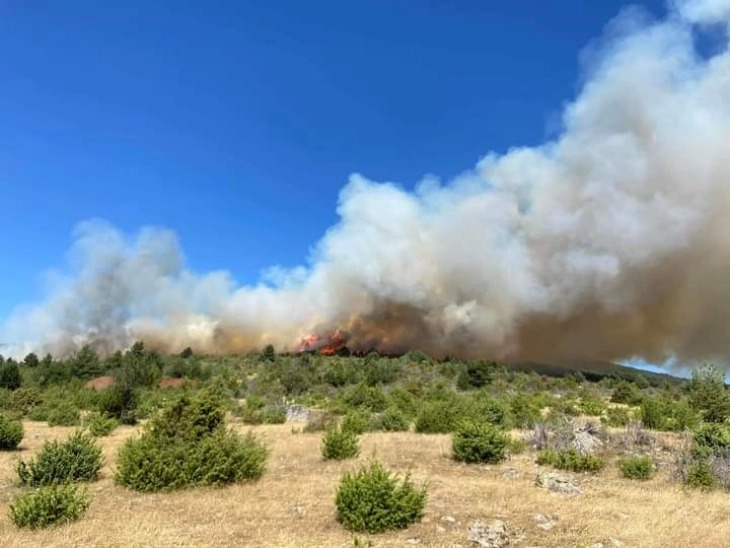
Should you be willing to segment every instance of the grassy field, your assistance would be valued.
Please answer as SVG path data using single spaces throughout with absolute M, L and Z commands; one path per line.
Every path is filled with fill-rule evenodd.
M 354 537 L 336 521 L 333 499 L 340 475 L 375 456 L 391 469 L 403 473 L 410 471 L 417 482 L 428 481 L 429 499 L 424 520 L 406 530 L 378 535 L 359 535 L 374 546 L 470 546 L 468 526 L 474 519 L 505 521 L 513 546 L 588 546 L 592 544 L 657 547 L 678 546 L 723 546 L 730 537 L 730 498 L 726 494 L 689 491 L 669 481 L 672 455 L 666 454 L 668 462 L 648 483 L 621 479 L 614 464 L 597 475 L 574 475 L 584 493 L 574 496 L 552 493 L 535 485 L 536 474 L 549 469 L 535 465 L 535 454 L 529 450 L 495 466 L 465 465 L 450 460 L 450 436 L 407 433 L 370 433 L 363 435 L 360 458 L 344 462 L 323 461 L 320 452 L 320 434 L 298 434 L 299 424 L 247 426 L 233 422 L 234 429 L 257 432 L 271 450 L 266 474 L 259 482 L 220 489 L 199 489 L 151 495 L 139 494 L 113 484 L 115 454 L 123 441 L 138 429 L 122 426 L 109 437 L 100 439 L 106 460 L 101 479 L 87 486 L 94 499 L 88 513 L 76 523 L 40 531 L 20 531 L 8 519 L 8 506 L 20 491 L 13 465 L 19 457 L 27 459 L 49 439 L 67 437 L 74 428 L 49 427 L 44 423 L 26 421 L 22 451 L 0 453 L 0 538 L 3 547 L 72 546 L 353 546 Z M 535 514 L 542 514 L 555 524 L 548 531 L 539 527 Z M 673 434 L 663 434 L 665 443 L 674 443 Z

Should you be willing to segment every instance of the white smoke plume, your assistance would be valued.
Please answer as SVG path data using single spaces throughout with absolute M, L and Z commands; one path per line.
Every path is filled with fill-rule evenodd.
M 727 29 L 730 22 L 730 0 L 673 0 L 665 20 L 652 21 L 633 10 L 622 14 L 601 46 L 578 97 L 565 107 L 562 132 L 555 140 L 533 148 L 516 148 L 503 155 L 488 154 L 472 169 L 446 184 L 427 178 L 412 192 L 354 174 L 341 193 L 338 208 L 341 221 L 324 235 L 309 266 L 278 273 L 278 284 L 236 288 L 224 271 L 201 275 L 187 271 L 175 235 L 168 230 L 145 228 L 131 241 L 103 222 L 81 224 L 71 253 L 74 275 L 58 281 L 58 290 L 45 302 L 16 310 L 1 331 L 2 340 L 15 341 L 18 354 L 29 349 L 61 351 L 89 341 L 109 349 L 124 347 L 137 337 L 176 351 L 188 346 L 207 352 L 244 351 L 272 343 L 279 349 L 295 349 L 305 335 L 340 328 L 349 334 L 348 344 L 394 352 L 417 348 L 438 355 L 523 359 L 550 359 L 575 356 L 618 359 L 641 355 L 644 359 L 726 357 L 730 354 L 730 55 L 726 34 L 711 57 L 697 52 L 694 38 L 709 27 Z

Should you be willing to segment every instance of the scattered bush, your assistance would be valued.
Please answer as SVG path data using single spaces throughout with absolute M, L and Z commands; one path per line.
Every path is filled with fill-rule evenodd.
M 651 458 L 644 456 L 636 456 L 623 459 L 618 464 L 624 478 L 642 480 L 649 480 L 653 476 L 654 466 Z
M 15 390 L 21 387 L 22 381 L 22 377 L 17 363 L 9 360 L 8 361 L 0 360 L 0 387 L 10 390 Z
M 706 491 L 714 490 L 716 486 L 716 480 L 711 465 L 704 459 L 700 459 L 695 462 L 688 468 L 686 480 L 687 485 L 691 487 Z
M 597 456 L 589 454 L 584 455 L 575 449 L 570 449 L 562 451 L 552 450 L 548 449 L 539 453 L 537 459 L 537 464 L 542 465 L 549 465 L 559 469 L 567 470 L 575 472 L 597 472 L 604 468 L 606 463 L 603 459 Z
M 322 443 L 322 455 L 327 460 L 341 460 L 356 457 L 359 453 L 359 442 L 357 434 L 353 431 L 343 428 L 339 429 L 334 427 L 328 429 L 325 433 Z
M 385 431 L 389 432 L 406 431 L 410 428 L 410 423 L 405 414 L 397 408 L 393 407 L 389 407 L 386 411 L 379 415 L 373 417 L 371 424 L 371 429 Z
M 730 427 L 715 423 L 705 423 L 696 430 L 693 435 L 693 439 L 694 445 L 693 450 L 698 453 L 717 454 L 721 454 L 730 450 Z
M 564 399 L 558 399 L 551 404 L 547 419 L 549 422 L 553 422 L 568 419 L 571 417 L 576 417 L 580 415 L 580 411 L 575 401 Z
M 421 408 L 415 420 L 415 432 L 432 434 L 439 433 L 449 433 L 453 431 L 461 418 L 456 405 L 451 401 L 436 401 L 432 402 L 426 402 Z
M 282 405 L 268 402 L 262 398 L 255 396 L 250 396 L 246 401 L 244 405 L 234 408 L 234 414 L 240 417 L 245 424 L 257 425 L 260 424 L 282 424 L 286 422 L 286 408 Z
M 241 437 L 222 429 L 190 445 L 181 439 L 176 442 L 161 443 L 159 439 L 144 435 L 140 438 L 128 440 L 120 450 L 118 456 L 116 481 L 120 484 L 140 492 L 153 492 L 179 489 L 190 486 L 209 485 L 219 486 L 259 479 L 264 472 L 267 449 L 251 434 Z
M 0 413 L 0 450 L 15 450 L 22 440 L 24 432 L 24 430 L 21 422 L 13 420 Z
M 78 431 L 65 441 L 54 441 L 46 442 L 36 457 L 27 463 L 22 460 L 18 462 L 16 470 L 22 483 L 33 487 L 60 483 L 95 480 L 103 464 L 102 450 L 89 435 Z
M 452 437 L 452 445 L 453 459 L 468 463 L 497 463 L 506 459 L 510 441 L 509 436 L 493 425 L 485 422 L 467 421 L 458 426 Z
M 612 427 L 626 427 L 631 421 L 631 414 L 628 409 L 619 407 L 608 407 L 606 410 L 605 415 L 601 417 L 601 422 L 606 425 Z
M 681 431 L 694 427 L 697 423 L 699 418 L 697 413 L 689 404 L 686 400 L 673 401 L 660 397 L 650 397 L 643 400 L 641 406 L 641 420 L 646 427 L 654 430 L 675 431 Z
M 481 391 L 465 401 L 464 418 L 470 418 L 474 420 L 485 421 L 499 427 L 504 429 L 511 428 L 513 424 L 512 416 L 509 403 L 507 400 L 496 398 Z
M 102 392 L 98 405 L 98 410 L 101 414 L 118 419 L 121 424 L 134 425 L 137 421 L 137 408 L 139 404 L 139 393 L 135 388 L 117 383 Z
M 357 436 L 366 432 L 370 429 L 370 422 L 372 418 L 369 413 L 363 412 L 349 411 L 342 420 L 341 426 L 342 430 L 346 430 L 351 432 Z
M 91 502 L 85 490 L 79 490 L 73 485 L 67 484 L 65 485 L 51 485 L 42 487 L 18 497 L 15 504 L 10 505 L 10 518 L 16 526 L 22 528 L 27 527 L 33 529 L 69 522 L 78 519 L 86 510 Z
M 408 475 L 401 481 L 390 473 L 377 460 L 355 472 L 344 474 L 337 489 L 335 501 L 338 521 L 348 529 L 356 532 L 377 533 L 394 529 L 403 529 L 423 518 L 427 495 L 426 485 L 419 488 L 414 485 Z
M 87 427 L 90 434 L 95 437 L 102 437 L 107 436 L 116 429 L 119 425 L 118 419 L 100 414 L 95 414 L 88 420 Z
M 516 396 L 511 400 L 510 405 L 512 417 L 514 424 L 517 428 L 531 428 L 541 420 L 541 410 L 539 405 L 534 398 L 526 395 L 521 394 Z
M 724 372 L 714 364 L 705 363 L 693 372 L 689 387 L 691 406 L 701 412 L 703 420 L 708 422 L 719 423 L 725 422 L 730 415 L 730 394 L 725 385 Z
M 42 404 L 42 394 L 37 388 L 23 387 L 11 392 L 11 396 L 9 404 L 10 408 L 16 415 L 21 416 L 25 415 L 33 408 Z
M 481 388 L 488 384 L 491 380 L 493 372 L 497 368 L 496 364 L 483 361 L 468 363 L 457 379 L 457 387 L 461 390 L 466 390 L 476 388 Z
M 54 405 L 47 410 L 46 416 L 46 420 L 49 426 L 76 426 L 80 424 L 80 410 L 70 403 L 65 402 Z
M 594 417 L 601 417 L 605 411 L 607 407 L 604 401 L 595 397 L 587 396 L 582 398 L 578 404 L 578 408 L 581 414 Z
M 666 419 L 666 415 L 664 402 L 658 398 L 645 398 L 641 404 L 641 421 L 645 427 L 654 430 L 663 430 Z
M 627 381 L 620 381 L 615 385 L 611 398 L 611 402 L 632 405 L 638 405 L 641 401 L 641 395 L 639 390 L 636 385 Z
M 180 398 L 168 404 L 146 427 L 141 437 L 128 440 L 118 453 L 116 482 L 138 491 L 147 492 L 178 489 L 189 486 L 208 485 L 222 485 L 259 479 L 265 470 L 265 463 L 268 451 L 253 435 L 240 436 L 225 428 L 223 407 L 210 394 L 193 398 L 184 393 Z
M 343 396 L 343 401 L 348 407 L 368 410 L 372 412 L 382 412 L 387 408 L 388 402 L 385 394 L 380 386 L 369 386 L 364 383 L 350 387 L 346 390 Z

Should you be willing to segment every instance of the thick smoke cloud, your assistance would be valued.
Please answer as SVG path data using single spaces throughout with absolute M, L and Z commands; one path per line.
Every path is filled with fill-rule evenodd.
M 17 341 L 16 350 L 62 350 L 90 341 L 107 349 L 123 347 L 138 337 L 176 351 L 188 345 L 207 352 L 245 351 L 268 343 L 294 350 L 305 335 L 339 328 L 348 332 L 350 345 L 394 351 L 417 348 L 439 355 L 527 359 L 552 359 L 585 356 L 612 360 L 637 356 L 656 361 L 672 356 L 689 359 L 730 355 L 730 53 L 725 40 L 711 57 L 698 54 L 693 39 L 707 27 L 727 29 L 730 22 L 730 0 L 673 1 L 667 18 L 653 22 L 633 9 L 620 16 L 592 59 L 581 93 L 565 109 L 560 137 L 539 147 L 513 149 L 503 155 L 487 154 L 474 168 L 446 184 L 428 178 L 413 192 L 353 175 L 339 197 L 340 222 L 325 234 L 309 267 L 278 272 L 276 285 L 236 288 L 225 272 L 198 275 L 188 271 L 174 233 L 162 229 L 144 229 L 131 241 L 103 222 L 80 225 L 71 254 L 73 276 L 58 281 L 58 290 L 44 303 L 19 309 L 2 329 L 3 340 Z

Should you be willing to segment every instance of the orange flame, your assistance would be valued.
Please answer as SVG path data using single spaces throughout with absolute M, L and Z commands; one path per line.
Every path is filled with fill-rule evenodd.
M 302 340 L 299 347 L 299 352 L 317 352 L 323 355 L 330 356 L 334 355 L 346 347 L 346 338 L 340 330 L 336 330 L 330 334 L 321 335 L 317 334 L 309 335 Z

